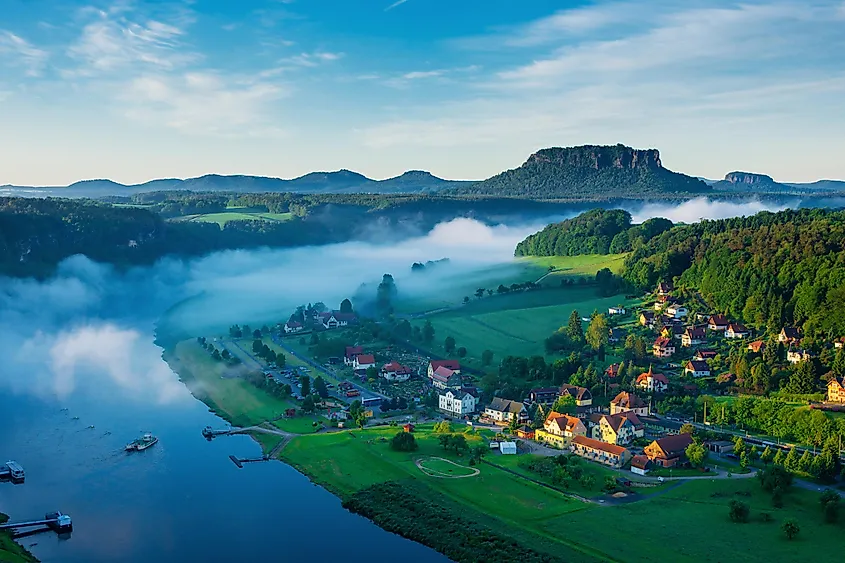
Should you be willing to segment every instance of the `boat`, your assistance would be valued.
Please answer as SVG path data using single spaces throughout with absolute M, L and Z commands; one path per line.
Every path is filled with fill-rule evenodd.
M 2 466 L 0 466 L 0 477 L 2 477 L 18 483 L 25 481 L 25 472 L 21 465 L 14 461 L 8 461 Z
M 153 446 L 158 442 L 158 438 L 149 433 L 146 433 L 140 438 L 133 441 L 125 446 L 125 451 L 129 452 L 136 451 L 142 451 L 147 449 Z

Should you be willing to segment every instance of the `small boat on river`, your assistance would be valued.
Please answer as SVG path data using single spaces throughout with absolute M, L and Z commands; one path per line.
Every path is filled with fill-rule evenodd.
M 142 437 L 131 442 L 125 446 L 125 452 L 141 451 L 145 450 L 153 446 L 158 442 L 158 438 L 149 433 L 145 433 Z

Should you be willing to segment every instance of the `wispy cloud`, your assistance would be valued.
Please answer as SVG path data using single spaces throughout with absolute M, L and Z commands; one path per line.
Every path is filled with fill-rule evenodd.
M 12 65 L 19 65 L 25 68 L 26 75 L 31 77 L 40 76 L 44 68 L 49 55 L 47 51 L 35 47 L 30 43 L 18 35 L 6 30 L 0 30 L 0 57 L 5 56 L 10 56 Z
M 389 11 L 397 7 L 402 5 L 408 1 L 409 0 L 397 0 L 397 1 L 392 4 L 391 4 L 385 8 L 385 11 Z

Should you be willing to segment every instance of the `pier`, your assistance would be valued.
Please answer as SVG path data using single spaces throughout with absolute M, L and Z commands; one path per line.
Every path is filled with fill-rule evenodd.
M 232 462 L 239 468 L 243 468 L 243 464 L 248 463 L 253 463 L 266 461 L 270 460 L 268 456 L 264 456 L 256 458 L 239 458 L 233 455 L 228 456 Z
M 207 426 L 202 429 L 202 434 L 206 439 L 210 440 L 217 436 L 228 435 L 234 432 L 230 427 L 229 429 L 217 430 L 213 429 L 211 426 Z
M 13 523 L 0 524 L 0 530 L 9 530 L 15 538 L 24 535 L 29 535 L 45 531 L 52 530 L 58 533 L 67 533 L 71 532 L 73 527 L 71 517 L 58 511 L 46 514 L 44 519 Z

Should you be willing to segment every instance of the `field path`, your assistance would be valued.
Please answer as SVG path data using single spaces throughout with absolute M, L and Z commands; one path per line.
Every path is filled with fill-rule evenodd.
M 415 460 L 415 464 L 419 470 L 428 476 L 437 478 L 456 479 L 474 477 L 480 474 L 480 470 L 476 468 L 466 467 L 441 457 L 429 457 Z M 455 466 L 461 469 L 470 470 L 471 474 L 461 475 L 446 475 L 438 474 L 438 472 L 424 467 L 422 463 L 428 460 L 438 460 Z

